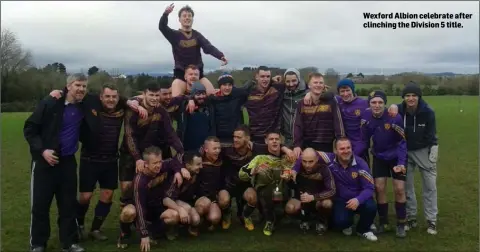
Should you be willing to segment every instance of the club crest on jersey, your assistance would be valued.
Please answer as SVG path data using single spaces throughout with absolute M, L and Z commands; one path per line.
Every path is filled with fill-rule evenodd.
M 360 116 L 361 112 L 360 113 L 360 109 L 356 109 L 354 112 L 354 113 L 356 116 Z
M 356 172 L 352 172 L 351 175 L 353 179 L 356 179 L 358 177 L 358 173 Z
M 94 109 L 91 110 L 93 115 L 96 116 L 97 116 L 97 111 Z
M 385 125 L 384 123 L 384 127 L 387 131 L 388 130 L 391 128 L 391 124 L 387 123 Z

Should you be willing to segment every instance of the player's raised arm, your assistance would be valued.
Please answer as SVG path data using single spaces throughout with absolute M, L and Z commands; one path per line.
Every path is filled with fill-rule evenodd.
M 173 3 L 167 7 L 161 17 L 159 23 L 159 29 L 166 39 L 167 39 L 171 44 L 174 39 L 174 32 L 168 25 L 168 15 L 172 12 L 174 8 L 174 4 Z

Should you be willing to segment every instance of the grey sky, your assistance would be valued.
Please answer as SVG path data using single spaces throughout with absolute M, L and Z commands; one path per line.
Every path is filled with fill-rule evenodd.
M 283 67 L 297 67 L 316 66 L 322 71 L 331 66 L 343 73 L 353 72 L 380 73 L 382 68 L 385 73 L 409 71 L 473 73 L 479 70 L 479 2 L 271 2 L 177 2 L 174 12 L 169 17 L 169 27 L 179 29 L 177 11 L 187 3 L 195 10 L 194 29 L 198 30 L 228 57 L 230 63 L 228 67 L 238 68 L 245 66 L 265 65 Z M 170 45 L 158 30 L 158 21 L 164 10 L 171 2 L 60 2 L 1 2 L 1 16 L 2 28 L 8 28 L 15 32 L 25 47 L 31 50 L 38 65 L 56 62 L 63 62 L 69 71 L 85 70 L 94 65 L 107 70 L 117 68 L 125 72 L 170 72 L 174 66 Z M 364 19 L 363 12 L 382 13 L 401 12 L 418 13 L 470 13 L 474 16 L 468 20 L 457 20 L 463 24 L 463 29 L 387 29 L 363 28 Z M 221 63 L 210 55 L 202 55 L 207 69 L 218 69 Z M 401 20 L 370 20 L 376 22 L 386 21 L 397 22 Z M 442 20 L 416 20 L 438 22 Z M 408 23 L 414 20 L 402 20 Z

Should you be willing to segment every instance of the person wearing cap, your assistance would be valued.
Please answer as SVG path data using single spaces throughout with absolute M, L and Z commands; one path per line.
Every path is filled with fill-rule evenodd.
M 198 150 L 204 143 L 205 139 L 209 136 L 215 136 L 215 121 L 214 110 L 212 105 L 207 98 L 205 87 L 198 81 L 193 84 L 190 99 L 194 101 L 195 105 L 195 110 L 191 113 L 187 112 L 186 109 L 189 101 L 184 102 L 179 109 L 180 112 L 175 119 L 177 122 L 177 133 L 182 142 L 183 142 L 185 151 Z
M 232 144 L 232 137 L 236 127 L 244 123 L 244 119 L 242 107 L 245 104 L 250 86 L 246 86 L 239 88 L 235 87 L 235 83 L 232 75 L 228 73 L 224 73 L 218 78 L 217 83 L 219 87 L 219 91 L 214 95 L 209 96 L 208 99 L 212 102 L 215 115 L 216 136 L 221 140 L 222 146 L 228 146 Z
M 339 95 L 336 98 L 338 102 L 340 108 L 341 114 L 345 129 L 346 136 L 350 139 L 355 156 L 356 155 L 364 159 L 368 163 L 370 163 L 368 152 L 368 147 L 360 152 L 361 138 L 360 130 L 359 130 L 361 118 L 361 114 L 369 107 L 368 101 L 365 99 L 358 96 L 355 92 L 355 86 L 354 81 L 348 78 L 340 80 L 337 84 L 337 91 Z
M 406 191 L 407 199 L 407 230 L 417 227 L 416 214 L 417 216 L 417 204 L 414 183 L 414 170 L 418 166 L 422 177 L 424 214 L 428 224 L 427 232 L 433 235 L 437 234 L 437 230 L 436 226 L 438 210 L 437 205 L 437 188 L 436 184 L 437 174 L 438 142 L 436 131 L 436 124 L 435 113 L 431 107 L 422 99 L 422 91 L 418 84 L 414 82 L 410 82 L 404 86 L 402 93 L 403 102 L 397 105 L 393 104 L 390 107 L 389 112 L 394 115 L 398 112 L 403 119 L 404 128 L 406 132 L 408 161 L 407 166 Z
M 368 143 L 372 140 L 373 144 L 371 150 L 373 158 L 373 175 L 375 182 L 377 205 L 379 220 L 378 232 L 381 233 L 389 230 L 388 221 L 388 205 L 386 195 L 386 179 L 392 176 L 395 199 L 395 205 L 397 220 L 396 236 L 400 238 L 406 237 L 405 227 L 406 219 L 406 203 L 405 189 L 406 171 L 407 153 L 405 135 L 401 116 L 390 117 L 385 106 L 387 99 L 386 94 L 382 91 L 372 91 L 368 97 L 369 107 L 361 116 L 361 123 L 362 145 L 363 151 L 367 149 Z

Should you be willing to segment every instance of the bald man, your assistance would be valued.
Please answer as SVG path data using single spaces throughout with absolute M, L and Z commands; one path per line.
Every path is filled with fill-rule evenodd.
M 332 197 L 336 194 L 336 189 L 333 177 L 327 165 L 319 163 L 316 151 L 312 148 L 307 148 L 302 153 L 301 158 L 301 165 L 300 170 L 297 174 L 285 175 L 284 178 L 289 181 L 290 185 L 295 191 L 295 196 L 286 203 L 285 212 L 290 215 L 296 215 L 300 214 L 300 218 L 301 222 L 300 227 L 306 233 L 310 228 L 310 221 L 315 220 L 317 234 L 322 235 L 327 229 L 328 221 L 332 207 Z

